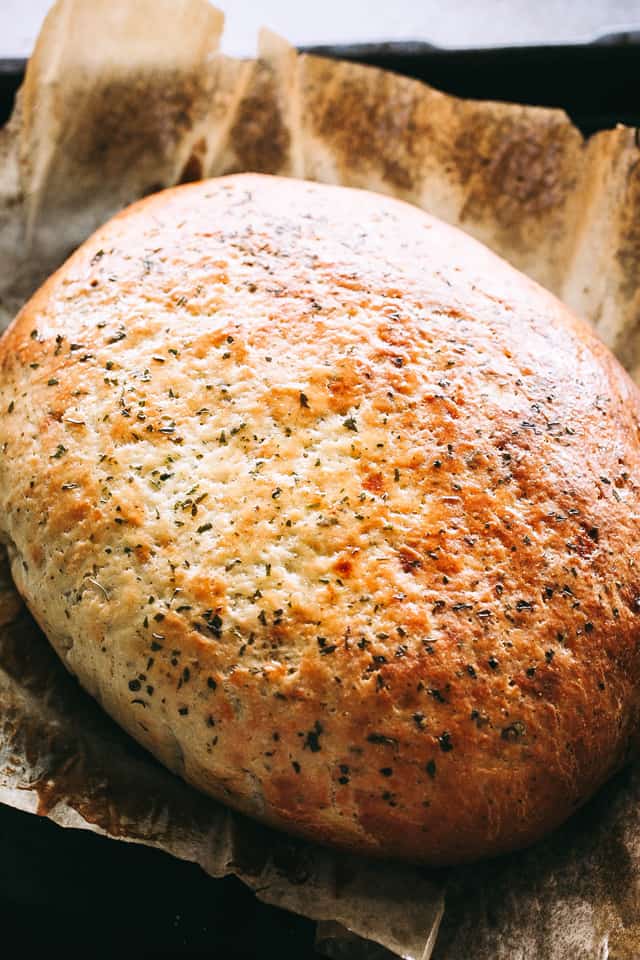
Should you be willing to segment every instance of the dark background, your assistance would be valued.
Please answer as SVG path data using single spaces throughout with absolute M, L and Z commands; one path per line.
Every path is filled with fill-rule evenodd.
M 231 960 L 256 957 L 304 960 L 317 956 L 314 950 L 315 924 L 263 904 L 235 878 L 214 881 L 198 868 L 148 848 L 116 842 L 83 831 L 63 830 L 47 820 L 0 806 L 0 925 L 3 953 L 14 938 L 25 956 L 35 955 L 36 950 L 64 947 L 70 953 L 85 949 L 90 956 L 138 955 L 207 953 Z M 313 50 L 319 53 L 366 62 L 422 79 L 445 91 L 466 97 L 505 100 L 564 108 L 585 134 L 620 123 L 640 126 L 640 37 L 626 34 L 588 46 L 523 48 L 498 50 L 442 51 L 418 43 Z M 9 117 L 24 68 L 22 61 L 0 61 L 0 126 Z

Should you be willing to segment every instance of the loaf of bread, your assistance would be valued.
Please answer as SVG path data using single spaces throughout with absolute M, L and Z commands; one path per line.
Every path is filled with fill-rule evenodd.
M 466 861 L 524 846 L 559 824 L 623 763 L 638 736 L 640 658 L 639 393 L 617 362 L 587 327 L 553 297 L 466 235 L 401 202 L 371 193 L 258 175 L 237 175 L 168 190 L 136 203 L 99 230 L 30 300 L 0 343 L 0 529 L 18 589 L 66 666 L 119 724 L 170 768 L 209 795 L 281 829 L 355 851 L 434 864 Z

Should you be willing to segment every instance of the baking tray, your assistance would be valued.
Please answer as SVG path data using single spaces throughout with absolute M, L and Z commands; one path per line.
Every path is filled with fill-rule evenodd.
M 110 957 L 124 948 L 132 955 L 216 954 L 231 960 L 256 957 L 303 960 L 316 957 L 314 923 L 263 904 L 235 878 L 211 880 L 199 868 L 144 847 L 112 841 L 84 831 L 64 830 L 47 820 L 0 806 L 0 926 L 5 946 L 15 930 L 23 955 L 43 946 L 88 949 L 93 957 Z M 444 50 L 420 43 L 405 43 L 309 48 L 309 52 L 367 63 L 425 81 L 449 93 L 471 98 L 511 101 L 564 108 L 585 135 L 622 123 L 640 127 L 640 97 L 637 86 L 640 64 L 640 32 L 606 36 L 591 44 L 470 50 Z M 0 126 L 8 119 L 24 72 L 24 60 L 0 60 Z

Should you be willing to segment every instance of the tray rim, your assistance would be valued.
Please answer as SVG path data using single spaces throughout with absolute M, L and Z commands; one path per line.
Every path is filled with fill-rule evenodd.
M 595 48 L 640 49 L 640 22 L 636 25 L 622 26 L 604 34 L 598 34 L 590 39 L 580 38 L 574 42 L 563 41 L 555 43 L 491 45 L 478 47 L 445 47 L 432 44 L 427 41 L 413 40 L 357 42 L 299 46 L 299 52 L 328 57 L 351 59 L 381 56 L 391 56 L 413 58 L 424 57 L 438 59 L 469 57 L 480 57 L 489 59 L 495 56 L 510 55 L 530 56 L 552 53 L 590 51 Z M 28 61 L 28 57 L 0 57 L 0 74 L 19 76 L 23 74 Z

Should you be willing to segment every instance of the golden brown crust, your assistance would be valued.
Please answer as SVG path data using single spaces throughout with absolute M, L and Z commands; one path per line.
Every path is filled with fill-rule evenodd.
M 271 824 L 351 849 L 436 863 L 466 860 L 527 844 L 560 822 L 621 763 L 638 723 L 640 580 L 638 573 L 638 392 L 608 351 L 554 298 L 466 236 L 407 205 L 369 193 L 245 174 L 169 190 L 134 205 L 97 232 L 29 302 L 0 344 L 0 523 L 18 587 L 69 669 L 140 742 L 198 787 Z

